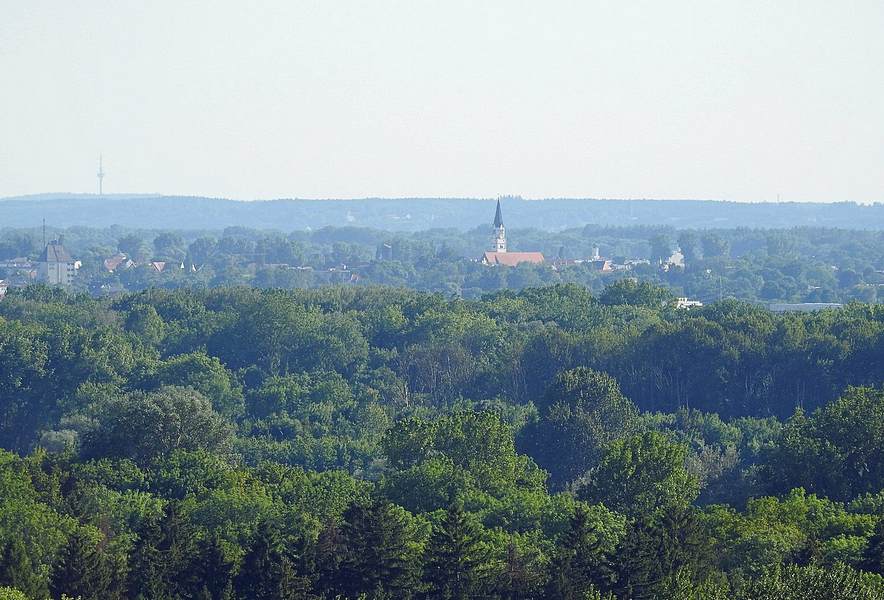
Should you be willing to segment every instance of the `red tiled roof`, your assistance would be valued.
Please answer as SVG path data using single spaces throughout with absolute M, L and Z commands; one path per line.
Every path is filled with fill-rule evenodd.
M 544 255 L 540 252 L 502 252 L 486 251 L 483 256 L 482 262 L 489 265 L 494 265 L 515 266 L 523 262 L 535 264 L 540 264 L 544 262 Z
M 118 254 L 114 256 L 106 259 L 104 261 L 105 270 L 112 272 L 119 267 L 120 264 L 127 260 L 126 256 L 122 254 Z

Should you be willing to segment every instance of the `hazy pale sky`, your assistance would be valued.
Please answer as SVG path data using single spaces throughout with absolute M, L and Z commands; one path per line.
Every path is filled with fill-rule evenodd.
M 95 192 L 98 154 L 105 155 L 105 192 L 150 192 L 242 198 L 406 196 L 465 196 L 714 198 L 736 200 L 884 201 L 884 3 L 880 0 L 663 1 L 436 1 L 129 1 L 0 0 L 0 196 L 54 191 Z

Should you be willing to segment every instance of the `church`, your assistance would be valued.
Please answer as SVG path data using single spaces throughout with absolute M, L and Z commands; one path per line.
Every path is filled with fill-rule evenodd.
M 508 252 L 505 227 L 503 223 L 500 200 L 498 199 L 493 223 L 492 250 L 486 251 L 481 259 L 482 264 L 490 266 L 496 266 L 500 265 L 513 267 L 523 263 L 540 264 L 544 262 L 544 255 L 540 252 Z

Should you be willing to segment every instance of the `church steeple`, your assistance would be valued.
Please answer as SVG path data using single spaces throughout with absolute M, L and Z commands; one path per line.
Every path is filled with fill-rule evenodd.
M 494 232 L 493 234 L 492 247 L 494 252 L 507 252 L 506 241 L 505 227 L 503 222 L 500 201 L 498 198 L 493 225 Z

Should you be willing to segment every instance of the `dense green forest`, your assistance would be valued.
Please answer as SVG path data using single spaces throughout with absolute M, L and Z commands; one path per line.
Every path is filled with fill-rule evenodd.
M 838 310 L 778 314 L 732 299 L 687 311 L 674 308 L 668 290 L 625 279 L 596 292 L 575 284 L 495 291 L 475 300 L 390 287 L 340 286 L 295 290 L 224 287 L 155 288 L 106 299 L 37 286 L 11 291 L 0 304 L 0 475 L 0 598 L 199 599 L 415 598 L 584 599 L 884 599 L 884 305 L 853 302 Z
M 266 288 L 309 288 L 332 284 L 387 285 L 474 299 L 493 291 L 575 282 L 597 293 L 614 280 L 629 277 L 667 287 L 673 294 L 708 302 L 730 298 L 754 302 L 884 302 L 884 232 L 812 228 L 778 229 L 675 229 L 670 227 L 590 225 L 553 232 L 536 229 L 514 229 L 509 232 L 511 250 L 534 250 L 544 252 L 546 264 L 490 269 L 476 261 L 489 246 L 490 228 L 484 225 L 465 231 L 442 229 L 405 233 L 350 227 L 284 232 L 231 227 L 221 231 L 190 231 L 69 228 L 65 230 L 49 228 L 49 239 L 60 237 L 73 257 L 83 262 L 73 287 L 97 295 L 118 291 L 184 287 L 195 288 L 245 285 Z M 35 259 L 43 250 L 40 229 L 0 229 L 0 262 L 19 257 Z M 594 263 L 573 261 L 591 257 L 595 248 L 621 270 L 603 272 Z M 137 264 L 108 271 L 103 262 L 120 252 Z M 678 248 L 684 256 L 684 265 L 663 269 L 659 264 Z M 15 282 L 17 268 L 0 266 L 0 278 Z M 150 261 L 162 261 L 166 268 L 158 273 Z

